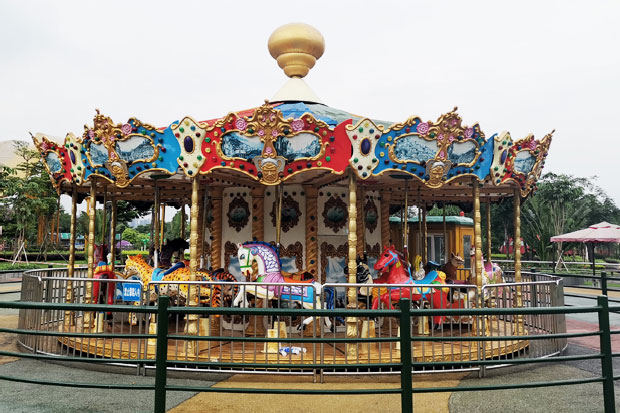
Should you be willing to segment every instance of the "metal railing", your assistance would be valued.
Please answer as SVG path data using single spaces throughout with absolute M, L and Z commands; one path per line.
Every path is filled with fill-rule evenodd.
M 160 296 L 157 306 L 137 306 L 133 307 L 108 305 L 17 302 L 0 302 L 0 307 L 32 311 L 96 313 L 101 312 L 133 312 L 157 317 L 157 330 L 150 334 L 140 333 L 132 335 L 138 339 L 155 340 L 155 381 L 153 385 L 131 386 L 109 383 L 71 383 L 23 378 L 1 375 L 0 380 L 81 388 L 155 390 L 155 412 L 165 412 L 166 392 L 174 391 L 280 394 L 315 394 L 319 395 L 352 394 L 400 394 L 402 411 L 412 411 L 414 393 L 478 391 L 573 385 L 588 383 L 601 383 L 603 387 L 605 412 L 614 412 L 614 380 L 620 377 L 614 377 L 612 359 L 620 354 L 612 353 L 611 336 L 620 332 L 610 330 L 609 311 L 619 311 L 620 306 L 610 307 L 606 296 L 597 297 L 597 306 L 583 307 L 487 308 L 471 309 L 416 309 L 414 315 L 410 299 L 399 299 L 398 309 L 384 310 L 345 310 L 258 308 L 170 307 L 168 296 Z M 197 343 L 223 339 L 239 343 L 256 342 L 267 345 L 274 342 L 277 346 L 283 341 L 304 344 L 322 344 L 334 339 L 322 337 L 304 337 L 283 339 L 275 337 L 226 337 L 171 334 L 169 330 L 170 316 L 185 316 L 193 314 L 202 317 L 246 315 L 260 316 L 319 317 L 337 316 L 358 318 L 371 317 L 394 318 L 400 326 L 400 337 L 381 337 L 381 343 L 399 343 L 399 356 L 392 361 L 367 364 L 352 364 L 352 368 L 388 367 L 400 373 L 400 387 L 384 389 L 321 390 L 293 389 L 231 388 L 171 385 L 167 383 L 167 368 L 177 365 L 179 361 L 168 358 L 170 340 L 182 340 Z M 516 358 L 505 360 L 492 359 L 468 361 L 414 361 L 411 347 L 422 341 L 444 341 L 444 337 L 412 337 L 413 316 L 465 316 L 480 320 L 486 317 L 516 317 L 517 323 L 526 323 L 528 316 L 597 313 L 599 330 L 585 333 L 557 333 L 546 336 L 528 335 L 528 341 L 550 338 L 561 340 L 575 337 L 600 336 L 600 351 L 592 354 L 550 358 Z M 577 360 L 601 360 L 601 374 L 591 378 L 562 380 L 517 384 L 505 384 L 485 386 L 412 388 L 412 372 L 425 365 L 450 366 L 516 364 L 573 361 Z M 40 331 L 0 328 L 0 332 L 39 337 L 70 337 L 78 342 L 116 338 L 119 333 L 106 333 L 54 331 Z M 0 350 L 0 356 L 97 363 L 111 361 L 104 358 L 84 358 L 75 355 L 26 354 Z M 453 337 L 453 341 L 492 343 L 498 341 L 520 340 L 524 331 L 518 327 L 516 332 L 508 331 L 502 336 Z M 190 366 L 210 367 L 220 362 L 189 356 L 183 363 Z M 376 338 L 344 337 L 338 340 L 346 345 L 370 345 Z M 274 365 L 267 360 L 263 362 L 243 362 L 244 368 L 270 368 Z M 111 360 L 135 365 L 154 361 L 144 357 L 130 360 Z M 309 364 L 312 369 L 332 369 L 333 365 L 325 361 Z M 296 369 L 299 365 L 292 362 L 289 354 L 287 368 Z
M 188 366 L 182 363 L 188 358 L 186 340 L 173 340 L 169 352 L 170 359 L 179 361 L 170 368 L 186 371 L 191 369 L 210 372 L 314 375 L 317 370 L 308 366 L 319 363 L 330 363 L 332 368 L 319 370 L 319 376 L 337 374 L 400 374 L 389 364 L 398 360 L 397 341 L 399 323 L 391 317 L 369 316 L 359 319 L 358 336 L 375 340 L 364 346 L 356 344 L 351 352 L 342 340 L 346 333 L 346 317 L 332 313 L 325 317 L 290 315 L 259 316 L 241 312 L 210 319 L 200 326 L 203 335 L 212 337 L 200 352 L 200 356 L 212 364 Z M 414 351 L 414 360 L 475 361 L 492 357 L 506 361 L 525 351 L 534 357 L 547 357 L 559 354 L 567 345 L 565 340 L 548 336 L 566 331 L 563 314 L 525 317 L 524 325 L 529 335 L 543 336 L 534 341 L 527 339 L 497 341 L 486 345 L 455 340 L 454 337 L 477 336 L 479 331 L 488 331 L 489 336 L 501 336 L 515 327 L 515 316 L 501 315 L 482 319 L 480 326 L 472 316 L 448 316 L 440 323 L 419 313 L 420 309 L 438 309 L 443 307 L 426 296 L 413 299 L 414 315 L 412 327 L 415 335 L 423 338 Z M 80 342 L 70 337 L 47 339 L 19 336 L 20 343 L 33 352 L 48 354 L 80 354 L 85 357 L 106 355 L 111 363 L 127 364 L 117 360 L 147 359 L 152 361 L 138 365 L 140 371 L 153 369 L 154 351 L 147 339 L 133 336 L 154 329 L 156 325 L 148 316 L 123 310 L 94 313 L 94 327 L 99 333 L 118 332 L 118 336 L 106 337 L 98 342 Z M 484 305 L 493 308 L 512 309 L 516 307 L 517 289 L 521 294 L 521 306 L 542 308 L 564 305 L 560 279 L 540 274 L 523 273 L 524 284 L 496 284 L 485 286 L 480 293 L 474 285 L 444 285 L 449 297 L 459 296 L 467 298 L 451 299 L 451 307 L 468 307 L 482 296 Z M 76 269 L 74 279 L 64 277 L 62 270 L 44 270 L 25 272 L 22 288 L 22 301 L 65 304 L 70 290 L 73 303 L 89 303 L 85 292 L 96 283 L 118 290 L 121 280 L 87 279 L 85 269 Z M 228 306 L 239 292 L 257 297 L 260 287 L 282 288 L 283 284 L 265 284 L 215 281 L 205 282 L 150 282 L 144 289 L 138 305 L 154 304 L 161 294 L 170 294 L 172 308 L 188 307 L 188 291 L 194 289 L 201 306 L 210 305 L 216 289 L 220 289 L 222 305 Z M 344 311 L 344 296 L 349 288 L 357 289 L 360 308 L 371 308 L 374 296 L 393 291 L 393 301 L 405 297 L 414 297 L 414 290 L 436 289 L 437 285 L 324 284 L 320 291 L 306 283 L 288 284 L 313 296 L 306 308 L 311 310 L 332 308 Z M 20 312 L 19 329 L 42 331 L 85 332 L 84 313 L 46 310 L 24 310 Z M 295 358 L 274 353 L 269 369 L 243 367 L 243 362 L 258 362 L 266 357 L 264 343 L 252 339 L 264 338 L 270 330 L 281 338 L 290 337 L 326 338 L 322 343 L 314 343 Z M 416 373 L 459 371 L 485 371 L 484 364 L 441 366 L 427 364 L 416 368 Z M 299 301 L 279 296 L 269 300 L 255 301 L 259 306 L 286 309 L 299 307 Z M 185 335 L 187 323 L 183 317 L 173 314 L 169 326 L 172 334 Z M 128 306 L 117 291 L 110 302 L 117 309 Z M 372 366 L 377 360 L 385 364 L 380 368 L 355 368 L 354 364 Z M 235 337 L 245 335 L 249 341 L 239 342 Z M 294 340 L 287 339 L 286 347 L 295 347 Z M 292 362 L 298 363 L 296 370 L 289 367 Z M 304 320 L 306 324 L 305 329 L 300 328 Z

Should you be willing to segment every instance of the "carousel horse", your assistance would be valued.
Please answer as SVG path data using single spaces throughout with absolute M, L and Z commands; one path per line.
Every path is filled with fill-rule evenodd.
M 503 278 L 503 271 L 499 265 L 490 261 L 490 259 L 485 262 L 483 257 L 481 254 L 482 280 L 482 285 L 485 286 L 491 284 L 500 284 L 505 282 Z M 484 290 L 484 300 L 487 300 L 492 297 L 494 293 L 493 289 L 488 288 Z M 475 248 L 472 248 L 470 252 L 472 265 L 475 263 Z M 468 283 L 476 285 L 476 281 L 472 279 L 471 274 L 468 279 Z M 473 292 L 469 292 L 469 301 L 472 302 L 474 298 L 473 296 Z M 502 289 L 496 289 L 499 297 L 502 293 Z
M 427 274 L 420 280 L 414 280 L 409 270 L 405 258 L 391 246 L 386 246 L 383 254 L 378 260 L 374 267 L 377 270 L 381 271 L 381 275 L 378 279 L 374 280 L 374 284 L 409 284 L 413 286 L 409 287 L 397 288 L 388 288 L 388 292 L 382 294 L 373 301 L 372 309 L 377 309 L 381 301 L 390 309 L 392 309 L 392 302 L 396 302 L 401 298 L 409 298 L 415 301 L 429 301 L 433 308 L 448 308 L 447 292 L 449 292 L 447 288 L 425 287 L 417 287 L 416 285 L 424 284 L 425 285 L 433 284 L 440 285 L 446 285 L 445 281 L 446 275 L 440 271 L 432 271 Z M 442 324 L 445 318 L 444 316 L 433 316 L 433 322 L 436 326 Z M 421 260 L 416 259 L 419 268 Z
M 106 244 L 102 244 L 100 245 L 94 245 L 94 260 L 96 263 L 93 278 L 98 279 L 117 279 L 116 273 L 114 271 L 114 265 L 109 263 L 111 260 L 108 252 L 108 248 Z M 110 305 L 114 303 L 116 283 L 112 282 L 108 282 L 104 283 L 96 281 L 93 284 L 92 293 L 93 303 L 97 304 L 104 302 Z M 107 315 L 110 316 L 112 312 L 108 312 Z
M 321 309 L 320 297 L 322 290 L 322 285 L 314 280 L 298 281 L 282 276 L 280 259 L 274 246 L 265 242 L 247 242 L 238 245 L 238 256 L 241 272 L 249 280 L 252 275 L 252 264 L 256 262 L 258 269 L 256 283 L 284 283 L 307 284 L 307 286 L 292 285 L 288 286 L 259 286 L 240 291 L 234 299 L 233 306 L 238 307 L 247 307 L 248 303 L 246 293 L 250 293 L 258 298 L 273 299 L 278 298 L 295 301 L 307 309 Z M 306 326 L 312 321 L 313 317 L 306 317 L 298 328 L 301 329 Z M 326 327 L 331 329 L 331 322 L 326 316 L 324 320 Z
M 440 271 L 444 272 L 446 275 L 446 282 L 451 283 L 458 281 L 457 272 L 458 268 L 463 267 L 464 263 L 464 259 L 460 256 L 452 253 L 450 259 L 444 264 L 440 267 Z

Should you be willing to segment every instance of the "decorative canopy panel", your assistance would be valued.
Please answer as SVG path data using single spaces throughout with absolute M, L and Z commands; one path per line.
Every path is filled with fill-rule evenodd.
M 524 198 L 534 189 L 550 145 L 552 132 L 537 142 L 532 135 L 515 142 L 507 132 L 487 138 L 479 124 L 465 125 L 455 109 L 441 116 L 433 123 L 414 116 L 401 123 L 386 122 L 358 116 L 318 103 L 302 78 L 324 52 L 324 40 L 315 28 L 295 23 L 276 30 L 269 43 L 270 52 L 292 80 L 279 93 L 287 101 L 270 103 L 248 110 L 230 113 L 222 118 L 199 122 L 187 116 L 163 128 L 157 128 L 133 118 L 119 125 L 97 111 L 92 127 L 86 126 L 81 138 L 68 134 L 62 147 L 39 133 L 33 138 L 57 190 L 74 185 L 81 186 L 97 177 L 108 182 L 107 187 L 131 189 L 135 179 L 142 189 L 146 180 L 176 177 L 186 181 L 197 176 L 249 186 L 300 183 L 318 186 L 341 182 L 346 168 L 351 168 L 364 186 L 377 189 L 414 185 L 414 189 L 446 194 L 466 191 L 460 186 L 476 178 L 489 193 L 496 187 L 496 198 L 512 194 L 516 185 Z
M 323 171 L 341 176 L 349 165 L 361 180 L 376 184 L 396 175 L 416 180 L 429 189 L 437 189 L 459 178 L 468 177 L 499 186 L 512 181 L 519 186 L 522 196 L 527 196 L 539 177 L 550 145 L 552 132 L 539 141 L 530 136 L 515 142 L 507 132 L 486 139 L 479 125 L 463 126 L 456 109 L 443 115 L 435 122 L 424 121 L 414 116 L 402 123 L 390 124 L 356 116 L 318 104 L 298 103 L 267 103 L 255 109 L 229 114 L 223 118 L 199 122 L 188 116 L 162 130 L 133 118 L 122 124 L 117 124 L 97 111 L 92 128 L 87 126 L 81 138 L 68 134 L 62 147 L 38 133 L 34 140 L 56 188 L 64 181 L 80 186 L 95 177 L 100 177 L 121 188 L 126 187 L 139 175 L 154 176 L 181 174 L 191 179 L 198 174 L 207 175 L 219 170 L 233 171 L 258 184 L 276 185 L 310 171 Z

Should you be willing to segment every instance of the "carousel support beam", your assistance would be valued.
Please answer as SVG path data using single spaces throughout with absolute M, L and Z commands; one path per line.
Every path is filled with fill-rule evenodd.
M 94 258 L 95 236 L 96 199 L 96 181 L 94 177 L 90 183 L 89 209 L 88 207 L 89 220 L 88 249 L 88 279 L 91 280 L 94 278 L 94 269 L 95 265 Z M 92 281 L 87 281 L 86 285 L 84 302 L 88 304 L 93 303 L 93 286 Z M 84 312 L 83 323 L 84 328 L 89 329 L 92 327 L 93 317 L 93 312 Z
M 447 233 L 446 216 L 446 203 L 444 202 L 442 206 L 443 224 L 443 235 L 444 257 L 444 262 L 447 263 L 449 259 L 448 252 L 448 237 Z
M 409 262 L 409 248 L 408 243 L 409 239 L 408 228 L 408 207 L 409 209 L 408 200 L 408 178 L 405 181 L 405 199 L 404 208 L 403 212 L 401 216 L 402 222 L 402 228 L 403 236 L 402 234 L 403 243 L 402 243 L 406 261 Z
M 474 243 L 475 253 L 474 258 L 475 262 L 471 266 L 473 271 L 474 271 L 478 295 L 478 302 L 475 304 L 481 309 L 484 305 L 484 301 L 482 291 L 482 273 L 483 269 L 482 264 L 482 250 L 481 227 L 480 198 L 480 194 L 479 183 L 476 177 L 472 179 L 473 195 L 473 208 L 474 230 Z M 488 327 L 488 322 L 482 317 L 477 317 L 476 324 L 476 328 L 480 335 L 488 335 L 485 331 Z M 480 345 L 484 346 L 484 342 Z
M 520 226 L 521 222 L 520 217 L 520 205 L 521 201 L 519 188 L 515 188 L 514 191 L 513 203 L 514 207 L 514 239 L 513 243 L 514 249 L 514 265 L 515 283 L 522 283 L 521 264 L 521 237 Z M 523 315 L 517 315 L 515 324 L 512 332 L 516 335 L 525 335 L 524 326 L 524 322 Z M 519 308 L 523 306 L 522 297 L 522 287 L 517 284 L 516 289 L 515 305 Z
M 491 262 L 492 245 L 491 232 L 491 203 L 490 199 L 489 199 L 486 204 L 486 217 L 487 243 L 486 247 L 487 262 Z
M 165 224 L 165 203 L 162 202 L 160 205 L 160 240 L 159 249 L 161 252 L 161 249 L 164 244 Z
M 357 193 L 357 219 L 356 223 L 357 231 L 357 243 L 356 248 L 357 252 L 357 256 L 363 256 L 366 250 L 365 239 L 365 216 L 364 212 L 365 194 L 363 189 L 360 185 L 357 188 L 358 195 Z
M 56 223 L 55 227 L 56 229 L 55 233 L 52 234 L 52 242 L 58 249 L 58 247 L 60 243 L 60 231 L 59 227 L 60 219 L 61 208 L 60 203 L 60 194 L 58 197 L 57 206 Z M 55 239 L 54 237 L 55 234 Z
M 106 187 L 104 184 L 103 189 L 103 199 L 102 218 L 101 239 L 101 244 L 105 244 L 106 243 L 106 239 L 107 215 L 107 194 Z M 102 257 L 104 260 L 108 258 L 106 257 Z
M 418 212 L 418 232 L 417 237 L 416 254 L 422 256 L 422 213 L 421 206 L 422 202 L 421 197 L 420 188 L 418 188 L 417 208 Z M 424 260 L 424 258 L 422 262 L 426 262 Z
M 207 223 L 207 218 L 208 214 L 207 210 L 208 206 L 208 191 L 205 185 L 205 189 L 202 197 L 200 197 L 199 213 L 199 217 L 198 217 L 200 225 L 199 236 L 198 240 L 199 256 L 199 260 L 200 268 L 205 268 L 206 264 L 205 253 L 205 234 Z
M 190 217 L 190 281 L 195 282 L 197 278 L 199 247 L 198 242 L 200 226 L 199 213 L 200 209 L 199 194 L 199 180 L 196 176 L 192 181 L 192 191 Z M 185 336 L 195 336 L 199 334 L 199 315 L 195 314 L 186 314 Z M 196 289 L 196 285 L 190 285 L 188 292 L 188 305 L 194 307 L 198 307 L 198 295 Z M 190 357 L 197 357 L 198 346 L 196 341 L 186 340 L 186 354 Z
M 223 205 L 223 187 L 214 187 L 211 192 L 212 195 L 213 209 L 212 238 L 213 237 L 211 252 L 211 261 L 213 269 L 222 268 L 222 227 Z
M 427 216 L 426 206 L 423 206 L 421 210 L 422 220 L 422 238 L 423 262 L 427 262 L 428 260 L 428 242 L 427 229 L 426 214 Z
M 309 271 L 317 280 L 318 274 L 318 191 L 315 187 L 308 185 L 303 186 L 306 198 L 305 238 L 306 252 L 306 271 Z M 324 278 L 324 274 L 322 274 L 321 284 L 325 282 Z
M 111 213 L 110 236 L 110 253 L 111 257 L 110 262 L 114 267 L 116 255 L 116 235 L 117 213 L 117 201 L 114 197 L 111 202 Z
M 352 171 L 350 171 L 349 180 L 349 192 L 348 233 L 348 283 L 355 283 L 357 270 L 356 258 L 357 254 L 357 205 L 356 182 L 356 177 Z M 346 317 L 346 338 L 358 338 L 358 319 L 355 317 Z M 357 309 L 357 288 L 347 288 L 347 309 Z M 357 344 L 353 343 L 346 343 L 346 356 L 347 360 L 357 360 L 358 353 L 357 350 Z
M 389 214 L 391 194 L 389 191 L 380 191 L 381 203 L 381 247 L 387 246 L 390 242 L 390 231 Z
M 156 183 L 154 198 L 154 203 L 152 220 L 152 224 L 154 236 L 153 243 L 153 256 L 154 266 L 156 269 L 159 265 L 159 248 L 160 243 L 159 234 L 159 227 L 160 199 L 160 190 Z
M 72 200 L 71 212 L 70 231 L 69 260 L 67 270 L 67 275 L 69 279 L 66 285 L 66 303 L 73 303 L 74 299 L 73 294 L 73 283 L 71 279 L 74 277 L 75 255 L 76 226 L 77 204 L 77 189 L 73 185 L 71 198 Z M 69 327 L 75 325 L 75 317 L 73 311 L 65 311 L 64 322 L 63 324 L 65 331 L 69 329 Z

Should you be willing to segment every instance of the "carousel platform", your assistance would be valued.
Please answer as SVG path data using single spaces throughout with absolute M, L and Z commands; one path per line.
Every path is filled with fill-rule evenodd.
M 400 350 L 397 342 L 360 343 L 355 345 L 357 357 L 347 356 L 346 344 L 341 342 L 329 342 L 330 338 L 341 339 L 345 337 L 345 331 L 325 332 L 323 337 L 329 341 L 325 343 L 295 343 L 283 338 L 279 348 L 296 346 L 304 349 L 298 354 L 283 354 L 274 349 L 268 350 L 264 342 L 234 342 L 229 340 L 215 341 L 194 341 L 199 347 L 198 355 L 188 350 L 190 340 L 168 340 L 168 360 L 226 363 L 246 363 L 273 363 L 275 368 L 280 364 L 298 364 L 302 370 L 304 364 L 320 363 L 333 365 L 389 363 L 396 363 L 400 361 Z M 506 358 L 527 348 L 530 342 L 525 335 L 521 340 L 491 341 L 459 341 L 454 338 L 476 336 L 469 324 L 446 324 L 442 330 L 431 331 L 433 337 L 443 337 L 446 341 L 417 341 L 412 344 L 413 362 L 468 361 L 496 358 Z M 58 339 L 62 345 L 86 355 L 115 359 L 155 359 L 155 339 L 150 340 L 127 338 L 80 338 L 62 337 Z M 489 324 L 489 336 L 508 336 L 512 334 L 513 323 L 493 319 Z M 223 330 L 220 334 L 232 337 L 266 337 L 262 330 L 252 331 Z M 375 329 L 375 337 L 397 337 L 399 332 L 396 324 L 390 325 L 386 325 Z M 107 326 L 103 332 L 122 335 L 131 333 L 125 325 L 113 327 Z M 183 334 L 184 326 L 184 321 L 170 323 L 170 334 Z M 64 330 L 70 332 L 84 332 L 80 323 Z M 288 338 L 300 338 L 302 334 L 294 333 Z M 412 337 L 426 337 L 414 331 Z M 133 327 L 133 334 L 139 330 Z

